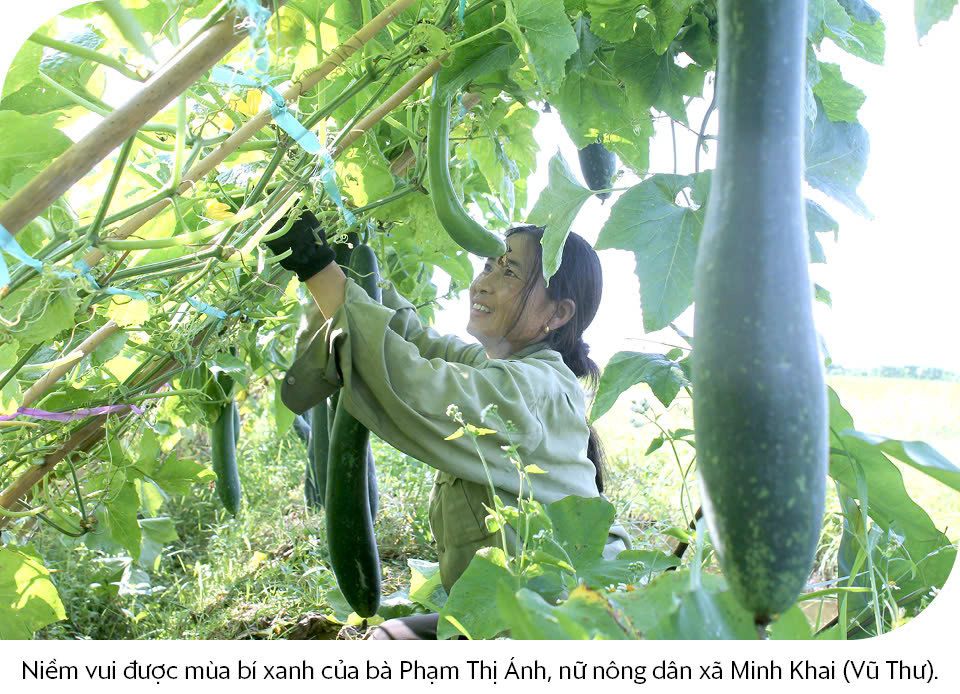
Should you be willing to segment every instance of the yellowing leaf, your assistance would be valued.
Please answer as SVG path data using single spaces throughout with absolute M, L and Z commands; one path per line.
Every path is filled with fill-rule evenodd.
M 463 436 L 465 430 L 462 426 L 459 429 L 449 436 L 444 439 L 448 441 L 457 439 Z
M 251 571 L 257 569 L 269 555 L 263 552 L 259 551 L 255 551 L 248 563 L 248 567 Z
M 132 326 L 140 325 L 149 319 L 149 305 L 147 301 L 118 295 L 113 297 L 107 311 L 107 316 L 112 319 L 119 325 L 124 328 Z
M 589 603 L 598 604 L 605 607 L 607 604 L 606 598 L 596 591 L 588 588 L 581 584 L 576 587 L 570 594 L 568 600 L 572 602 L 575 601 L 581 601 L 585 603 Z
M 108 371 L 121 382 L 124 382 L 135 370 L 139 366 L 139 362 L 134 359 L 123 356 L 117 356 L 104 364 L 104 368 Z
M 524 467 L 524 472 L 531 474 L 547 474 L 547 472 L 535 464 L 531 464 Z
M 475 434 L 479 436 L 491 434 L 495 434 L 496 432 L 495 430 L 468 425 L 469 429 Z

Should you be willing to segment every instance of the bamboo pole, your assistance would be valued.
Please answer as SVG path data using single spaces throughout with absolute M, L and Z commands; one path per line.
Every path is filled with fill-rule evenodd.
M 23 395 L 22 406 L 26 407 L 40 399 L 63 375 L 111 336 L 119 330 L 119 325 L 115 322 L 110 320 L 87 338 L 74 350 L 69 354 L 63 362 L 45 373 L 41 378 L 34 382 Z
M 283 95 L 286 102 L 292 102 L 315 86 L 360 49 L 377 33 L 391 22 L 415 0 L 397 0 L 334 50 L 318 67 L 288 89 Z M 237 130 L 215 150 L 200 161 L 185 174 L 177 193 L 182 194 L 188 190 L 270 122 L 272 117 L 268 108 L 253 117 Z M 117 239 L 126 238 L 151 220 L 172 203 L 170 198 L 166 198 L 143 210 L 130 218 L 109 237 Z M 104 253 L 95 247 L 86 254 L 84 260 L 91 268 L 103 259 Z
M 76 450 L 84 450 L 95 443 L 102 436 L 103 426 L 107 420 L 107 415 L 99 415 L 73 434 L 69 440 L 59 449 L 44 458 L 43 464 L 30 467 L 7 488 L 0 496 L 0 507 L 10 510 L 18 500 L 23 497 L 68 455 Z M 6 526 L 11 520 L 7 517 L 0 517 L 0 529 Z
M 247 35 L 245 30 L 236 28 L 238 10 L 231 10 L 187 51 L 160 70 L 125 104 L 114 111 L 85 137 L 73 145 L 18 192 L 0 210 L 0 222 L 12 236 L 16 234 L 51 205 L 64 193 L 175 98 L 189 87 Z M 273 4 L 282 5 L 287 0 L 274 0 Z
M 108 419 L 108 415 L 98 415 L 71 436 L 60 448 L 44 457 L 44 462 L 40 465 L 31 467 L 9 485 L 0 495 L 0 506 L 9 510 L 18 500 L 29 494 L 30 490 L 72 452 L 87 450 L 101 440 L 106 433 L 104 426 Z M 169 373 L 179 362 L 173 358 L 167 358 L 161 365 L 160 376 Z M 197 335 L 192 343 L 192 347 L 197 347 L 203 340 L 202 335 Z M 7 517 L 0 517 L 0 530 L 12 520 Z M 151 390 L 155 391 L 164 385 L 160 382 Z M 260 289 L 268 288 L 272 285 L 267 284 Z
M 379 106 L 354 125 L 332 152 L 332 156 L 336 157 L 344 151 L 371 128 L 405 100 L 422 85 L 442 67 L 440 60 L 434 60 L 419 71 L 398 90 Z

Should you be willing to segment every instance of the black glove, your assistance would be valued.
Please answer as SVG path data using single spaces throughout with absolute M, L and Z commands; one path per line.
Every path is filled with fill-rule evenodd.
M 276 254 L 281 254 L 291 248 L 291 254 L 278 262 L 282 267 L 294 271 L 301 281 L 305 281 L 322 270 L 335 259 L 335 252 L 328 244 L 319 222 L 313 213 L 308 210 L 302 210 L 300 217 L 282 237 L 265 242 L 269 249 Z M 274 233 L 283 227 L 288 221 L 285 216 L 275 224 L 269 233 Z

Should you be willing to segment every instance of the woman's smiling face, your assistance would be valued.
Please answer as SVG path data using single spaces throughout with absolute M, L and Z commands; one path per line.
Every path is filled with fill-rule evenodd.
M 470 287 L 470 314 L 466 330 L 483 345 L 490 358 L 504 358 L 545 337 L 544 327 L 553 327 L 551 320 L 556 313 L 557 304 L 548 297 L 544 280 L 538 265 L 537 239 L 526 233 L 514 233 L 507 238 L 507 254 L 496 259 L 487 259 L 483 268 Z M 536 280 L 524 303 L 530 274 L 535 272 Z

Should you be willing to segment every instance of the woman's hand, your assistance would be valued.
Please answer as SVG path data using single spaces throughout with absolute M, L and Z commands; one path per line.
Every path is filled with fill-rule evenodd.
M 322 227 L 313 213 L 308 210 L 303 210 L 290 229 L 282 237 L 265 242 L 269 249 L 276 254 L 282 254 L 288 250 L 292 251 L 289 256 L 279 261 L 280 266 L 295 272 L 301 282 L 305 282 L 332 263 L 335 257 L 334 251 L 327 243 Z M 288 220 L 285 216 L 275 224 L 270 233 L 276 232 L 286 224 Z

